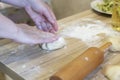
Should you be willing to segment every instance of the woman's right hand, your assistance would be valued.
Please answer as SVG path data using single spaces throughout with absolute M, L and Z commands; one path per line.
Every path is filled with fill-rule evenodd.
M 11 39 L 15 41 L 20 43 L 31 44 L 39 44 L 44 43 L 51 42 L 58 39 L 58 36 L 54 34 L 48 32 L 44 32 L 40 30 L 35 27 L 32 27 L 25 24 L 16 24 L 9 19 L 4 16 L 1 14 L 0 15 L 0 38 L 6 38 Z
M 25 24 L 17 24 L 17 26 L 19 30 L 17 34 L 17 37 L 14 39 L 15 41 L 27 44 L 38 44 L 52 42 L 58 39 L 58 36 L 54 34 L 46 32 L 40 31 L 42 30 L 38 30 L 36 27 L 31 27 Z

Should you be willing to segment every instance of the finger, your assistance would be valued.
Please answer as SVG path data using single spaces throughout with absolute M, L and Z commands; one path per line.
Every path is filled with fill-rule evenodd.
M 42 27 L 43 31 L 48 32 L 49 32 L 48 27 L 46 22 L 41 22 Z
M 55 22 L 54 21 L 53 25 L 56 31 L 58 31 L 58 26 L 56 18 L 52 10 L 47 6 L 48 11 L 50 12 L 52 17 L 53 17 Z
M 56 18 L 53 12 L 47 4 L 45 4 L 46 7 L 50 13 L 50 14 L 54 19 L 55 21 L 56 19 Z
M 42 16 L 37 14 L 37 13 L 33 11 L 31 7 L 29 7 L 29 6 L 25 8 L 27 13 L 28 13 L 38 28 L 38 29 L 43 30 L 43 28 L 41 24 L 41 22 L 45 21 L 44 17 L 42 17 Z
M 43 26 L 41 23 L 42 22 L 36 19 L 35 23 L 38 29 L 44 31 Z
M 53 29 L 56 31 L 58 31 L 58 26 L 56 20 L 53 19 L 50 15 L 48 11 L 44 13 L 44 15 L 47 19 L 47 21 L 49 21 L 52 25 Z
M 56 31 L 55 31 L 50 23 L 47 23 L 48 28 L 49 32 L 55 34 Z
M 58 26 L 56 20 L 55 23 L 52 24 L 52 25 L 54 29 L 54 31 L 58 32 L 56 31 L 58 31 Z
M 37 17 L 36 14 L 35 12 L 34 14 L 34 12 L 30 6 L 29 6 L 25 7 L 25 9 L 26 11 L 33 20 Z
M 41 25 L 37 25 L 37 27 L 38 29 L 43 31 L 42 26 Z
M 52 24 L 52 26 L 56 32 L 58 29 L 58 27 L 56 19 L 53 13 L 47 5 L 45 6 L 47 6 L 43 13 L 44 13 L 44 15 L 48 21 Z

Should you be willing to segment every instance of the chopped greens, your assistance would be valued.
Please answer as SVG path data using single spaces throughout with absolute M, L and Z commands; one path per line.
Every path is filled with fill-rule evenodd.
M 103 0 L 103 3 L 98 3 L 97 6 L 99 10 L 100 8 L 100 10 L 108 13 L 112 13 L 113 1 L 114 0 Z

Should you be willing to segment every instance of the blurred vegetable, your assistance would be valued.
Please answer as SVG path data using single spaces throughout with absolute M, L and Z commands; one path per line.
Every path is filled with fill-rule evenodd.
M 111 0 L 103 0 L 103 2 L 107 3 L 108 2 L 113 1 Z
M 97 6 L 99 10 L 100 8 L 100 10 L 108 13 L 112 13 L 113 1 L 114 0 L 103 0 L 103 2 L 102 3 L 98 3 Z

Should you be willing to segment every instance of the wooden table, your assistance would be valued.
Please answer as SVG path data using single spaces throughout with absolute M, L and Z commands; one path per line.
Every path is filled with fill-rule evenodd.
M 49 51 L 41 50 L 38 45 L 34 46 L 29 46 L 24 44 L 20 44 L 10 41 L 12 40 L 5 39 L 1 39 L 0 42 L 0 70 L 5 73 L 9 75 L 9 76 L 15 80 L 49 80 L 49 77 L 66 64 L 74 59 L 78 56 L 89 47 L 83 43 L 83 42 L 76 39 L 66 39 L 67 43 L 67 48 L 63 48 L 55 51 Z M 62 25 L 66 24 L 66 25 L 82 18 L 91 18 L 101 20 L 107 22 L 111 21 L 110 20 L 110 16 L 97 13 L 91 10 L 88 10 L 81 13 L 71 16 L 58 21 L 60 27 L 61 26 L 62 28 Z M 85 78 L 88 80 L 90 80 L 90 77 L 89 79 Z

